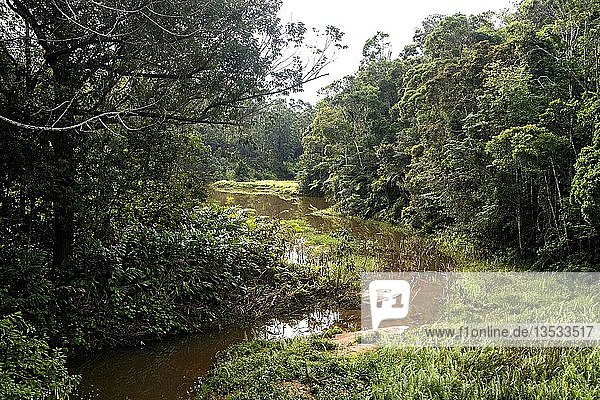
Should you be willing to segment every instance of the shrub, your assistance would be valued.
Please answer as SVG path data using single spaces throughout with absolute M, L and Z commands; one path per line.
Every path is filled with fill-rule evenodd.
M 44 399 L 59 399 L 63 398 L 73 391 L 78 381 L 77 377 L 69 375 L 65 365 L 65 354 L 59 349 L 51 349 L 46 341 L 36 336 L 35 331 L 30 324 L 25 322 L 20 314 L 11 314 L 0 319 L 0 398 L 5 400 Z

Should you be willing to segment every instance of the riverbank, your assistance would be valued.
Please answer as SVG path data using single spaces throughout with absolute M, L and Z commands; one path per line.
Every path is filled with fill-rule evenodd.
M 287 200 L 295 198 L 299 196 L 299 185 L 297 181 L 283 181 L 273 180 L 251 181 L 246 182 L 222 180 L 214 183 L 210 186 L 214 189 L 222 192 L 242 194 L 263 195 L 275 195 Z
M 222 314 L 214 321 L 223 327 L 234 325 L 240 329 L 253 319 L 293 314 L 297 310 L 312 311 L 325 308 L 336 310 L 358 308 L 360 301 L 360 276 L 362 272 L 388 270 L 450 271 L 457 270 L 501 270 L 510 268 L 500 264 L 479 262 L 471 257 L 454 242 L 416 236 L 403 228 L 384 223 L 337 216 L 318 212 L 329 207 L 323 199 L 298 197 L 287 201 L 272 193 L 252 192 L 248 184 L 245 194 L 213 190 L 211 201 L 225 207 L 224 213 L 238 213 L 242 209 L 254 209 L 244 213 L 238 224 L 251 230 L 240 237 L 244 243 L 236 242 L 235 250 L 242 251 L 245 243 L 255 243 L 273 263 L 259 279 L 240 282 L 243 288 L 231 299 L 219 302 L 221 308 L 241 304 L 231 319 Z M 169 345 L 169 340 L 152 343 L 146 348 L 119 357 L 120 351 L 108 352 L 106 358 L 86 369 L 84 379 L 90 387 L 110 386 L 113 391 L 101 400 L 137 396 L 132 390 L 139 394 L 152 387 L 152 395 L 145 393 L 143 399 L 175 398 L 173 390 L 195 390 L 192 380 L 210 371 L 200 387 L 200 398 L 226 398 L 227 393 L 236 398 L 339 398 L 340 392 L 360 399 L 365 392 L 352 392 L 353 388 L 364 387 L 378 380 L 404 379 L 398 370 L 389 370 L 390 376 L 379 376 L 369 368 L 394 361 L 397 353 L 384 353 L 380 350 L 358 351 L 347 329 L 344 337 L 326 337 L 319 335 L 312 338 L 267 342 L 263 339 L 253 341 L 254 336 L 246 331 L 227 336 L 227 330 L 191 336 L 182 346 L 181 357 L 154 356 L 159 353 L 179 354 L 179 347 Z M 454 364 L 472 362 L 483 368 L 488 359 L 503 368 L 519 368 L 520 354 L 512 357 L 479 352 L 436 354 L 435 350 L 401 353 L 428 368 L 432 357 L 436 357 L 435 366 L 440 369 L 440 380 L 456 386 Z M 135 377 L 115 375 L 114 364 L 127 365 L 132 360 L 143 360 Z M 333 317 L 323 316 L 314 333 L 338 324 Z M 422 390 L 426 389 L 420 376 L 427 371 L 411 364 L 417 377 L 409 377 Z M 171 365 L 182 365 L 186 379 L 171 377 Z M 298 364 L 298 373 L 289 375 L 282 372 L 289 362 Z M 361 386 L 354 380 L 344 381 L 346 373 L 365 377 Z M 277 238 L 267 247 L 259 247 L 265 238 L 272 238 L 275 231 Z M 327 391 L 319 381 L 340 388 L 339 392 Z M 188 359 L 190 343 L 199 343 L 192 358 Z M 213 369 L 215 349 L 224 351 Z M 309 366 L 308 379 L 300 373 L 301 366 Z M 260 387 L 246 379 L 246 375 L 266 385 Z M 264 268 L 258 263 L 243 270 L 250 272 L 256 268 Z M 348 365 L 359 362 L 357 369 L 347 370 Z M 231 338 L 218 346 L 208 336 L 216 341 Z M 501 364 L 506 357 L 512 362 Z M 165 380 L 169 383 L 148 384 Z M 472 374 L 490 372 L 475 370 Z M 209 342 L 210 350 L 203 346 Z
M 64 398 L 72 390 L 75 380 L 72 374 L 82 373 L 84 381 L 102 391 L 115 390 L 116 396 L 93 397 L 97 400 L 121 398 L 150 398 L 131 395 L 129 380 L 143 380 L 152 375 L 155 365 L 145 365 L 150 371 L 134 377 L 126 370 L 116 368 L 114 361 L 132 345 L 140 351 L 131 352 L 133 359 L 160 349 L 168 348 L 168 342 L 184 335 L 205 336 L 231 326 L 246 326 L 280 316 L 287 316 L 336 304 L 349 290 L 327 270 L 289 262 L 284 259 L 290 231 L 278 221 L 260 217 L 239 207 L 200 204 L 192 209 L 169 210 L 178 217 L 168 226 L 157 223 L 131 224 L 120 229 L 110 243 L 97 240 L 79 240 L 71 268 L 79 274 L 67 291 L 54 285 L 45 269 L 49 264 L 40 253 L 37 259 L 33 250 L 21 256 L 22 262 L 39 263 L 40 269 L 29 268 L 30 274 L 25 276 L 28 290 L 15 292 L 6 290 L 1 298 L 7 306 L 26 304 L 29 313 L 0 320 L 0 354 L 0 364 L 16 366 L 6 377 L 8 385 L 0 384 L 0 398 L 22 398 L 15 393 L 46 390 L 37 383 L 49 381 Z M 93 361 L 101 351 L 111 362 L 97 364 Z M 67 374 L 65 352 L 47 350 L 56 347 L 68 349 L 69 361 Z M 79 369 L 74 365 L 77 360 L 78 366 L 91 364 L 96 367 Z M 152 379 L 161 381 L 166 375 L 160 374 Z M 41 299 L 39 304 L 32 308 L 33 299 Z M 210 363 L 214 354 L 204 353 Z M 252 336 L 241 336 L 240 342 Z
M 253 341 L 233 348 L 221 355 L 217 364 L 199 388 L 197 399 L 314 399 L 441 399 L 454 400 L 479 399 L 595 399 L 600 397 L 600 349 L 513 349 L 509 348 L 485 349 L 415 349 L 385 348 L 350 354 L 340 351 L 340 346 L 326 335 L 318 335 L 311 338 L 279 341 Z
M 216 350 L 223 350 L 231 345 L 256 337 L 256 332 L 267 332 L 266 337 L 275 338 L 272 332 L 281 329 L 283 335 L 295 335 L 294 330 L 308 329 L 316 333 L 334 324 L 345 323 L 357 318 L 343 314 L 356 303 L 355 286 L 358 274 L 348 271 L 332 257 L 331 264 L 300 263 L 292 262 L 290 256 L 298 233 L 281 218 L 292 214 L 301 217 L 326 206 L 322 199 L 315 198 L 308 202 L 304 199 L 284 200 L 274 195 L 256 194 L 237 195 L 220 192 L 211 199 L 217 212 L 186 229 L 182 229 L 176 241 L 168 237 L 158 242 L 151 242 L 154 254 L 161 254 L 157 261 L 149 253 L 144 260 L 151 260 L 155 270 L 160 259 L 175 267 L 171 271 L 187 270 L 191 261 L 202 266 L 212 262 L 210 266 L 190 270 L 188 275 L 173 277 L 173 281 L 191 291 L 203 284 L 205 288 L 192 297 L 199 305 L 189 309 L 211 313 L 195 331 L 191 329 L 178 333 L 191 333 L 187 336 L 175 336 L 167 330 L 161 332 L 159 341 L 147 340 L 153 338 L 135 336 L 137 347 L 108 349 L 78 358 L 76 373 L 83 375 L 82 398 L 93 392 L 96 400 L 111 400 L 115 398 L 142 398 L 146 399 L 177 398 L 192 388 L 197 377 L 205 374 L 212 364 Z M 342 239 L 323 239 L 340 249 Z M 183 372 L 179 377 L 172 376 L 171 368 L 175 365 Z M 163 318 L 178 318 L 182 313 L 162 313 Z M 166 239 L 175 244 L 165 248 Z M 188 357 L 191 347 L 195 357 Z M 210 302 L 198 303 L 208 297 Z M 275 216 L 275 220 L 261 216 Z M 213 248 L 216 252 L 213 257 L 210 252 Z M 177 287 L 171 293 L 182 290 Z M 129 371 L 137 371 L 133 376 Z
M 197 399 L 329 399 L 342 397 L 356 399 L 482 399 L 591 399 L 600 397 L 600 374 L 596 368 L 600 363 L 600 350 L 588 349 L 427 348 L 423 349 L 379 348 L 358 346 L 353 334 L 332 331 L 325 334 L 291 340 L 266 341 L 256 340 L 236 346 L 221 354 L 216 365 L 202 382 L 197 393 Z M 506 264 L 478 259 L 468 242 L 455 237 L 422 238 L 403 228 L 384 223 L 341 217 L 330 212 L 317 211 L 310 214 L 313 219 L 297 218 L 282 221 L 302 244 L 306 253 L 303 262 L 314 267 L 339 273 L 346 285 L 355 288 L 350 295 L 358 303 L 359 273 L 376 270 L 491 271 L 527 270 L 527 266 Z

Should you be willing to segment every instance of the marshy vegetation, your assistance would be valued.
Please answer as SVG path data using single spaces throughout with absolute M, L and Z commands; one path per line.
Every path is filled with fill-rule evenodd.
M 339 328 L 333 328 L 307 338 L 280 339 L 276 341 L 259 339 L 235 345 L 219 354 L 216 365 L 198 384 L 197 399 L 337 399 L 341 396 L 356 399 L 565 399 L 593 399 L 600 396 L 600 376 L 597 368 L 600 358 L 599 349 L 527 348 L 439 348 L 373 347 L 360 345 L 361 334 L 353 335 L 347 341 Z M 398 228 L 390 224 L 342 217 L 316 211 L 307 219 L 282 220 L 283 226 L 293 229 L 294 260 L 318 273 L 322 278 L 323 287 L 329 287 L 333 290 L 323 296 L 331 299 L 340 287 L 346 295 L 338 305 L 359 307 L 360 299 L 360 274 L 371 271 L 518 271 L 532 269 L 526 265 L 476 260 L 468 247 L 456 240 L 452 242 L 445 237 L 427 238 L 416 236 L 406 227 Z M 519 282 L 520 296 L 526 297 L 527 282 Z M 304 251 L 303 256 L 298 259 L 298 251 Z M 502 299 L 507 293 L 496 293 Z
M 299 188 L 298 181 L 263 180 L 265 181 L 232 181 L 222 180 L 211 184 L 211 187 L 221 192 L 227 192 L 241 194 L 271 194 L 286 199 L 291 199 L 299 196 L 298 186 Z
M 310 33 L 302 23 L 281 24 L 278 0 L 154 1 L 0 0 L 0 397 L 8 399 L 62 399 L 72 393 L 78 382 L 68 361 L 92 351 L 192 334 L 317 308 L 357 307 L 360 273 L 373 270 L 434 271 L 563 270 L 598 271 L 600 240 L 600 38 L 600 8 L 596 0 L 524 0 L 506 14 L 430 16 L 397 58 L 391 58 L 387 34 L 379 32 L 365 44 L 359 71 L 327 88 L 319 105 L 281 99 L 321 76 L 342 44 L 343 33 L 333 26 Z M 323 335 L 305 339 L 248 342 L 226 351 L 195 394 L 202 398 L 574 398 L 600 398 L 598 350 L 448 349 L 382 349 L 359 354 L 339 354 L 339 345 Z M 296 51 L 308 55 L 308 65 L 286 54 Z
M 577 350 L 569 349 L 418 349 L 383 348 L 354 355 L 339 354 L 336 344 L 324 335 L 309 338 L 277 341 L 254 341 L 237 346 L 221 355 L 218 364 L 199 388 L 199 399 L 225 398 L 230 399 L 337 399 L 341 398 L 362 399 L 527 399 L 596 399 L 600 393 L 600 370 L 596 367 L 600 361 L 600 352 L 596 349 Z

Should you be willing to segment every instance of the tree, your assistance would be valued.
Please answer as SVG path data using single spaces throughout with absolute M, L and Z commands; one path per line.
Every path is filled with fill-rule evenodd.
M 391 55 L 390 44 L 388 40 L 389 36 L 388 34 L 379 31 L 371 38 L 366 41 L 363 47 L 362 56 L 363 54 L 363 63 L 367 61 L 367 63 L 376 61 L 389 60 L 391 59 Z
M 490 208 L 506 215 L 514 221 L 514 231 L 509 230 L 505 234 L 509 237 L 516 237 L 520 251 L 538 247 L 538 232 L 542 232 L 544 245 L 552 241 L 568 241 L 568 234 L 566 220 L 565 198 L 564 194 L 567 190 L 561 182 L 565 181 L 564 171 L 568 170 L 569 152 L 569 144 L 567 139 L 553 134 L 547 130 L 534 125 L 508 129 L 488 142 L 487 150 L 492 157 L 492 165 L 497 168 L 497 173 L 504 176 L 497 176 L 493 179 L 498 179 L 494 195 L 490 199 Z
M 267 104 L 241 126 L 211 126 L 203 128 L 203 137 L 206 143 L 210 145 L 213 163 L 219 166 L 212 178 L 245 180 L 252 179 L 293 179 L 297 169 L 297 164 L 302 151 L 302 136 L 312 121 L 313 115 L 312 105 L 301 101 L 279 99 Z
M 398 179 L 378 175 L 384 174 L 385 164 L 396 164 L 394 152 L 389 145 L 395 141 L 396 126 L 389 111 L 398 99 L 398 83 L 403 72 L 403 64 L 399 60 L 371 59 L 368 53 L 356 76 L 347 77 L 329 87 L 329 96 L 317 106 L 316 115 L 307 134 L 303 139 L 304 151 L 301 160 L 303 171 L 301 175 L 301 186 L 306 193 L 322 193 L 333 199 L 346 212 L 367 217 L 371 217 L 386 210 L 401 197 Z M 374 45 L 372 39 L 365 44 L 366 49 Z
M 600 129 L 596 133 L 594 145 L 583 148 L 578 157 L 575 167 L 576 174 L 573 179 L 573 188 L 572 195 L 573 199 L 581 208 L 581 212 L 583 216 L 593 229 L 597 230 L 600 226 Z M 599 232 L 593 232 L 597 235 Z
M 580 260 L 595 263 L 599 258 L 594 248 L 598 240 L 597 137 L 600 107 L 598 99 L 598 31 L 600 12 L 597 1 L 551 0 L 524 0 L 516 11 L 502 16 L 493 14 L 433 16 L 426 19 L 398 60 L 381 60 L 382 50 L 387 46 L 386 35 L 378 34 L 365 45 L 365 59 L 356 75 L 339 82 L 331 90 L 326 106 L 339 111 L 328 122 L 326 114 L 318 115 L 312 128 L 341 120 L 346 122 L 344 133 L 337 138 L 311 134 L 305 142 L 304 168 L 314 187 L 319 187 L 337 203 L 339 209 L 352 214 L 398 220 L 432 233 L 442 231 L 470 238 L 482 254 L 500 254 L 536 260 L 538 266 L 581 265 Z
M 2 86 L 2 127 L 15 141 L 12 146 L 27 143 L 25 151 L 35 150 L 43 153 L 48 163 L 43 169 L 49 183 L 37 201 L 51 205 L 50 217 L 53 222 L 53 266 L 58 269 L 71 252 L 76 230 L 75 223 L 79 210 L 76 199 L 86 198 L 78 171 L 85 162 L 83 158 L 96 135 L 129 135 L 133 132 L 181 132 L 181 125 L 198 124 L 232 124 L 252 111 L 257 99 L 274 94 L 298 90 L 304 82 L 318 78 L 334 50 L 340 47 L 341 32 L 331 26 L 323 33 L 323 45 L 315 49 L 314 64 L 304 69 L 299 55 L 293 53 L 304 41 L 305 27 L 301 24 L 280 25 L 277 13 L 280 2 L 213 0 L 209 2 L 175 0 L 153 1 L 128 0 L 123 2 L 70 0 L 43 2 L 28 0 L 3 0 L 0 5 L 3 17 L 0 27 L 0 51 L 2 74 L 10 84 Z M 14 190 L 22 190 L 19 182 L 6 182 Z M 20 101 L 9 106 L 8 101 L 16 95 Z

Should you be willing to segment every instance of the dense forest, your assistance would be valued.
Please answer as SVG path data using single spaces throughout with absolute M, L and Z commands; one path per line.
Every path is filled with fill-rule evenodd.
M 277 227 L 248 215 L 241 210 L 204 205 L 208 182 L 218 176 L 249 177 L 245 169 L 277 171 L 276 176 L 291 176 L 300 148 L 299 125 L 309 106 L 278 101 L 273 96 L 297 92 L 305 82 L 319 78 L 337 50 L 342 48 L 340 31 L 333 27 L 310 34 L 302 23 L 282 24 L 277 15 L 281 3 L 270 1 L 169 1 L 0 0 L 0 307 L 2 331 L 0 338 L 0 398 L 7 399 L 62 397 L 75 385 L 64 366 L 64 353 L 56 348 L 80 350 L 125 344 L 175 333 L 196 332 L 217 321 L 224 323 L 260 313 L 255 307 L 272 309 L 269 301 L 256 305 L 247 299 L 270 294 L 268 287 L 292 285 L 281 262 L 282 240 Z M 264 135 L 261 149 L 247 145 L 252 135 Z
M 524 1 L 515 12 L 503 17 L 491 13 L 478 15 L 430 16 L 397 60 L 391 58 L 386 34 L 380 32 L 365 44 L 363 61 L 358 73 L 327 88 L 328 98 L 317 105 L 315 118 L 303 140 L 301 182 L 305 193 L 326 194 L 344 213 L 405 223 L 427 232 L 445 232 L 458 240 L 469 240 L 480 254 L 531 260 L 540 268 L 597 269 L 600 226 L 600 100 L 599 96 L 600 8 L 596 1 Z
M 211 177 L 216 178 L 243 181 L 262 179 L 294 179 L 299 169 L 299 159 L 302 152 L 302 138 L 314 116 L 313 107 L 308 103 L 301 101 L 278 99 L 265 105 L 252 119 L 242 126 L 212 126 L 203 131 L 203 142 L 211 149 L 212 163 L 215 167 Z
M 64 398 L 78 382 L 66 369 L 67 354 L 161 338 L 261 316 L 313 296 L 309 289 L 284 297 L 281 288 L 316 285 L 312 274 L 281 261 L 288 233 L 281 225 L 234 207 L 222 207 L 205 203 L 209 184 L 215 180 L 299 179 L 302 194 L 326 196 L 340 213 L 409 226 L 421 235 L 437 235 L 470 248 L 475 257 L 505 259 L 528 263 L 538 270 L 599 270 L 600 256 L 600 6 L 596 0 L 524 0 L 513 13 L 429 17 L 397 59 L 392 56 L 387 34 L 379 32 L 366 42 L 358 72 L 322 89 L 326 97 L 315 106 L 285 98 L 321 76 L 342 45 L 343 33 L 331 25 L 321 32 L 311 32 L 301 23 L 282 24 L 277 15 L 281 2 L 266 0 L 156 1 L 0 0 L 0 399 Z

